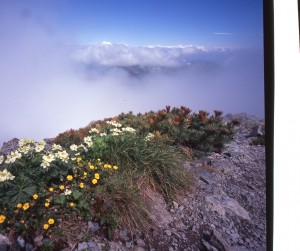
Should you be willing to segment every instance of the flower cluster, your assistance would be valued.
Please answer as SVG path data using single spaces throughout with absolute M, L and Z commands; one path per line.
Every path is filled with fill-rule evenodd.
M 35 150 L 37 153 L 43 151 L 45 147 L 46 143 L 45 141 L 42 141 L 38 142 L 35 146 Z
M 150 141 L 154 136 L 154 134 L 150 133 L 145 137 L 146 142 L 147 141 Z
M 131 127 L 126 127 L 122 128 L 122 131 L 125 132 L 136 133 L 136 129 L 135 129 Z
M 49 167 L 51 162 L 55 160 L 55 158 L 54 154 L 51 153 L 47 155 L 43 155 L 42 159 L 44 160 L 42 162 L 41 165 L 44 169 L 45 168 Z
M 12 180 L 16 177 L 14 176 L 9 172 L 8 173 L 7 169 L 2 170 L 4 171 L 0 171 L 0 182 L 2 182 L 6 180 Z
M 122 124 L 118 123 L 115 121 L 106 121 L 106 123 L 114 126 L 115 127 L 122 127 Z
M 14 163 L 16 160 L 21 158 L 22 156 L 23 155 L 19 152 L 17 151 L 13 151 L 10 153 L 11 154 L 7 156 L 6 159 L 5 163 L 10 164 L 10 163 Z
M 89 147 L 91 147 L 93 145 L 92 138 L 91 136 L 88 136 L 84 138 L 84 143 Z
M 89 132 L 90 134 L 95 133 L 99 134 L 99 130 L 96 128 L 92 128 L 92 130 L 91 128 Z

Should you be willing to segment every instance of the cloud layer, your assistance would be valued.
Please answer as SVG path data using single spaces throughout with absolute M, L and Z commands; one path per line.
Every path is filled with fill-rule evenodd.
M 181 66 L 186 64 L 186 58 L 200 54 L 207 51 L 204 47 L 192 45 L 162 46 L 143 46 L 135 47 L 120 43 L 116 44 L 108 42 L 102 42 L 102 43 L 91 45 L 82 49 L 75 53 L 74 58 L 80 62 L 88 64 L 97 64 L 105 66 L 129 66 L 136 65 L 147 66 L 176 67 Z
M 77 128 L 87 125 L 90 121 L 115 116 L 122 112 L 134 111 L 134 113 L 160 109 L 167 105 L 176 106 L 185 105 L 197 111 L 202 108 L 211 112 L 215 109 L 222 110 L 226 113 L 246 112 L 263 117 L 263 63 L 262 50 L 238 50 L 210 49 L 199 46 L 190 45 L 160 46 L 144 46 L 136 47 L 123 44 L 113 44 L 108 42 L 92 45 L 77 45 L 68 43 L 63 39 L 34 23 L 27 29 L 22 29 L 22 22 L 14 22 L 16 33 L 9 33 L 0 22 L 0 30 L 6 33 L 2 40 L 0 51 L 0 78 L 1 88 L 0 111 L 1 120 L 0 129 L 0 147 L 3 142 L 15 137 L 19 138 L 30 137 L 38 140 L 49 137 L 54 137 L 59 133 L 71 128 Z

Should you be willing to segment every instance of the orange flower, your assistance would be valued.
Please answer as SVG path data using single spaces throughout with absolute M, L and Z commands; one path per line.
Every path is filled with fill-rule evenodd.
M 23 208 L 24 211 L 28 209 L 30 206 L 28 202 L 26 203 L 24 203 Z
M 49 224 L 51 225 L 55 223 L 54 219 L 50 218 L 48 221 Z

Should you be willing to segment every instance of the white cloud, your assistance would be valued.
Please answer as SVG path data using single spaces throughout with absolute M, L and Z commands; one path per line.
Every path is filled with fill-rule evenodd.
M 97 64 L 105 66 L 130 66 L 134 65 L 149 66 L 175 67 L 182 65 L 186 62 L 186 58 L 206 51 L 206 48 L 201 46 L 189 45 L 167 46 L 143 46 L 135 47 L 120 43 L 114 44 L 106 41 L 101 43 L 90 45 L 76 52 L 74 56 L 75 60 L 87 64 Z

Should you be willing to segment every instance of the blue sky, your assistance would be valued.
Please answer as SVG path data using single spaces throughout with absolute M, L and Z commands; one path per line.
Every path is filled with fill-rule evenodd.
M 31 137 L 39 139 L 53 137 L 58 133 L 65 130 L 84 126 L 93 120 L 114 116 L 127 111 L 141 112 L 160 109 L 166 105 L 183 105 L 191 107 L 195 111 L 202 109 L 212 111 L 216 109 L 234 113 L 245 112 L 263 117 L 263 29 L 262 0 L 252 0 L 205 1 L 197 0 L 150 1 L 80 0 L 27 0 L 1 0 L 0 5 L 0 82 L 2 96 L 0 100 L 0 116 L 4 119 L 0 126 L 0 143 L 15 137 Z M 148 73 L 138 77 L 132 77 L 124 68 L 137 65 L 151 69 Z M 154 71 L 157 67 L 168 70 Z M 209 65 L 211 70 L 202 70 Z

